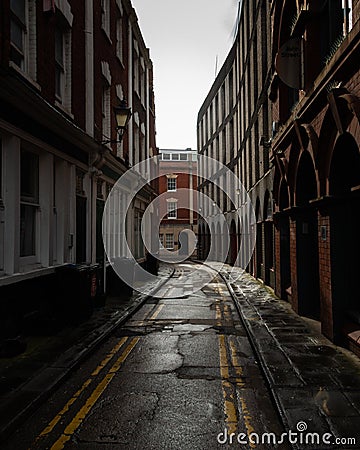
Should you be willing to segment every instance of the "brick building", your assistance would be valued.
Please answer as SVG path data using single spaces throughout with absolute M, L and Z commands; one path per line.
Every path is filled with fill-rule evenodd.
M 199 152 L 222 162 L 240 178 L 255 208 L 256 225 L 243 220 L 241 224 L 233 213 L 241 210 L 241 202 L 234 206 L 210 181 L 200 182 L 199 190 L 213 198 L 226 219 L 231 241 L 227 261 L 234 264 L 234 248 L 243 253 L 251 227 L 256 226 L 256 247 L 247 270 L 275 289 L 278 296 L 289 301 L 296 312 L 320 321 L 323 334 L 336 342 L 348 344 L 356 351 L 360 334 L 360 313 L 356 281 L 359 268 L 359 253 L 360 247 L 358 214 L 360 177 L 359 154 L 360 81 L 359 1 L 311 1 L 279 0 L 270 2 L 262 1 L 240 2 L 237 34 L 232 48 L 199 112 L 198 133 Z M 209 236 L 224 236 L 224 231 L 216 225 L 212 231 L 204 221 L 199 220 L 199 238 L 203 258 L 208 253 Z
M 273 104 L 272 112 L 276 131 L 272 140 L 272 158 L 275 168 L 273 192 L 275 202 L 276 240 L 276 291 L 278 295 L 289 300 L 298 313 L 320 320 L 323 334 L 340 344 L 347 333 L 352 343 L 351 331 L 360 329 L 359 296 L 357 285 L 360 246 L 358 210 L 359 206 L 360 162 L 359 148 L 360 140 L 359 114 L 360 108 L 360 1 L 334 1 L 285 1 L 272 2 L 272 59 L 278 70 L 273 76 L 269 94 Z M 299 49 L 293 73 L 285 74 L 283 68 L 282 53 L 290 43 Z
M 159 162 L 159 193 L 161 197 L 159 214 L 161 219 L 160 225 L 159 236 L 161 247 L 168 250 L 183 252 L 187 254 L 188 250 L 196 245 L 192 235 L 185 233 L 182 239 L 179 234 L 185 230 L 191 230 L 197 236 L 197 152 L 189 148 L 176 150 L 160 149 Z
M 256 226 L 247 210 L 247 199 L 241 196 L 236 199 L 235 203 L 227 196 L 227 192 L 237 190 L 238 186 L 214 186 L 210 180 L 202 181 L 199 188 L 202 193 L 213 199 L 218 208 L 217 212 L 204 210 L 204 217 L 210 218 L 211 227 L 203 220 L 199 221 L 199 239 L 203 258 L 208 254 L 211 236 L 215 239 L 216 255 L 234 265 L 239 251 L 241 256 L 236 263 L 247 268 L 250 272 L 271 286 L 275 283 L 273 254 L 272 187 L 273 170 L 270 166 L 269 150 L 267 145 L 271 128 L 271 105 L 267 93 L 271 78 L 271 60 L 270 41 L 266 38 L 270 33 L 270 16 L 269 1 L 251 1 L 239 3 L 237 31 L 233 45 L 199 112 L 197 125 L 199 153 L 221 162 L 238 177 L 248 194 L 254 209 Z M 256 250 L 248 263 L 250 249 L 246 242 L 255 225 L 257 230 Z M 224 250 L 226 229 L 230 238 L 229 251 Z M 226 218 L 221 226 L 221 217 Z
M 129 0 L 91 0 L 84 2 L 69 0 L 3 0 L 0 5 L 0 290 L 2 317 L 34 308 L 39 308 L 52 301 L 58 269 L 68 263 L 87 264 L 98 262 L 105 264 L 101 225 L 105 200 L 116 180 L 131 166 L 155 153 L 155 117 L 152 78 L 152 64 L 138 25 L 136 14 Z M 136 259 L 141 263 L 145 262 L 145 252 L 138 229 L 143 212 L 156 194 L 154 186 L 148 185 L 135 197 L 127 217 L 127 237 Z M 121 144 L 113 141 L 118 140 L 113 107 L 125 99 L 133 113 Z M 35 305 L 23 296 L 24 291 L 36 299 Z M 98 277 L 105 288 L 106 274 L 105 270 Z

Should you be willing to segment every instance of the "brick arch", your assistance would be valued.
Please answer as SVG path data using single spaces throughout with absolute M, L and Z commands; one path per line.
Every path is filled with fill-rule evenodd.
M 315 163 L 315 168 L 318 169 L 318 159 L 319 143 L 319 139 L 317 134 L 313 126 L 309 124 L 302 124 L 301 127 L 305 130 L 307 137 L 307 145 L 303 148 L 306 150 L 311 154 L 313 159 Z
M 332 156 L 329 174 L 328 178 L 329 182 L 329 195 L 343 195 L 350 194 L 351 188 L 360 185 L 360 155 L 359 144 L 353 136 L 350 133 L 346 132 L 338 137 L 332 150 Z
M 329 149 L 332 149 L 335 143 L 338 132 L 337 131 L 335 121 L 329 106 L 327 108 L 321 127 L 319 135 L 319 139 L 318 164 L 318 172 L 320 187 L 320 195 L 327 195 L 328 191 L 327 181 L 331 162 L 331 158 L 332 150 L 330 152 Z
M 271 202 L 271 195 L 268 189 L 267 188 L 264 195 L 263 210 L 263 220 L 269 219 L 268 214 L 268 210 L 269 202 Z
M 283 160 L 276 156 L 275 161 L 275 170 L 273 182 L 273 196 L 276 204 L 279 205 L 280 199 L 280 185 L 282 181 L 286 176 L 285 172 L 285 168 L 282 161 Z
M 318 162 L 320 189 L 321 195 L 327 195 L 329 190 L 328 181 L 330 172 L 330 168 L 334 149 L 337 139 L 344 133 L 348 131 L 360 140 L 360 98 L 350 93 L 341 91 L 338 93 L 335 89 L 335 93 L 330 95 L 329 99 L 332 100 L 333 107 L 328 106 L 321 127 L 318 144 Z
M 288 161 L 287 182 L 290 189 L 291 197 L 295 194 L 296 184 L 296 178 L 298 165 L 302 151 L 301 147 L 298 140 L 294 140 L 291 146 Z
M 295 199 L 296 205 L 300 205 L 300 203 L 305 203 L 309 200 L 319 197 L 319 182 L 317 170 L 315 168 L 315 162 L 312 155 L 306 150 L 302 150 L 297 161 L 296 165 L 295 188 Z M 300 188 L 300 184 L 301 180 L 306 182 L 301 184 L 301 191 Z M 310 186 L 309 181 L 312 181 Z M 310 175 L 312 178 L 309 180 Z
M 281 211 L 289 207 L 290 205 L 290 195 L 288 186 L 284 179 L 283 178 L 280 185 L 279 194 L 279 210 Z
M 257 197 L 256 200 L 255 212 L 256 220 L 257 222 L 262 221 L 262 213 L 261 202 L 259 197 Z

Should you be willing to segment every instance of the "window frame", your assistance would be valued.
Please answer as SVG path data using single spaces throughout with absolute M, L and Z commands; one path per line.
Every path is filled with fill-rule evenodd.
M 38 264 L 40 259 L 40 202 L 39 198 L 40 194 L 39 190 L 40 186 L 40 155 L 36 152 L 32 151 L 22 147 L 20 152 L 20 218 L 19 241 L 19 253 L 20 263 L 21 267 Z M 30 193 L 22 192 L 22 159 L 25 152 L 35 157 L 35 162 L 36 166 L 34 194 L 32 195 L 27 195 Z M 22 209 L 31 207 L 33 211 L 33 228 L 34 226 L 32 241 L 33 239 L 33 254 L 22 254 L 22 248 L 25 244 L 22 245 L 22 223 L 21 219 Z M 23 167 L 25 167 L 32 172 L 33 167 L 26 163 Z M 25 234 L 24 238 L 26 238 Z
M 26 57 L 28 44 L 27 40 L 28 28 L 28 0 L 23 0 L 24 10 L 24 17 L 20 18 L 17 13 L 13 10 L 10 2 L 10 60 L 18 67 L 25 72 L 27 71 L 27 59 Z M 16 43 L 12 39 L 12 26 L 14 23 L 21 31 L 22 48 L 19 48 Z M 21 58 L 21 63 L 20 65 L 12 58 L 11 53 L 13 49 Z
M 104 32 L 105 32 L 106 36 L 110 39 L 110 16 L 111 18 L 110 9 L 110 0 L 102 0 L 100 1 L 101 15 L 101 27 Z
M 61 102 L 63 101 L 65 90 L 65 38 L 63 28 L 56 24 L 54 33 L 55 53 L 54 57 L 55 61 L 55 95 L 58 101 Z M 60 35 L 61 47 L 61 61 L 58 60 L 57 49 L 57 39 Z M 57 76 L 59 72 L 59 87 L 57 84 Z
M 72 71 L 71 67 L 72 63 L 72 29 L 71 24 L 63 14 L 61 11 L 57 10 L 56 15 L 56 21 L 54 33 L 54 62 L 55 66 L 54 77 L 55 77 L 54 86 L 56 105 L 59 106 L 71 115 L 72 111 Z M 57 36 L 61 36 L 62 54 L 62 61 L 57 59 Z M 57 91 L 57 74 L 60 73 L 60 81 L 59 85 L 60 91 Z
M 167 204 L 167 218 L 170 219 L 177 219 L 177 202 L 175 201 L 168 201 Z M 174 204 L 175 206 L 175 207 L 173 206 Z
M 165 236 L 165 249 L 168 250 L 173 250 L 174 248 L 174 234 L 172 233 L 166 233 Z M 168 243 L 168 237 L 170 237 L 171 241 L 171 247 Z
M 174 177 L 168 177 L 167 180 L 167 191 L 170 192 L 176 192 L 177 190 L 177 179 Z M 169 186 L 172 184 L 173 184 L 173 186 Z

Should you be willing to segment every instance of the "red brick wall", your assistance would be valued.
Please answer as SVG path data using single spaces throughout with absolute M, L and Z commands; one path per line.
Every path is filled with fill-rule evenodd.
M 280 299 L 281 297 L 281 285 L 280 252 L 280 231 L 279 227 L 278 220 L 274 218 L 274 242 L 275 240 L 274 247 L 274 252 L 275 259 L 274 257 L 275 275 L 275 293 Z

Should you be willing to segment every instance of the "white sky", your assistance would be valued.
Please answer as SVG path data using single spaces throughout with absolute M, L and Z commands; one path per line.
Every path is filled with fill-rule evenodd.
M 154 85 L 156 114 L 157 146 L 162 149 L 191 148 L 196 149 L 196 122 L 198 112 L 215 78 L 216 57 L 218 56 L 217 73 L 221 67 L 233 43 L 233 31 L 236 19 L 238 0 L 131 0 L 136 11 L 145 43 L 150 50 L 150 54 L 154 67 Z

